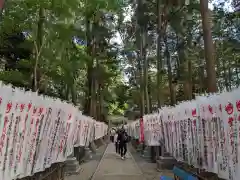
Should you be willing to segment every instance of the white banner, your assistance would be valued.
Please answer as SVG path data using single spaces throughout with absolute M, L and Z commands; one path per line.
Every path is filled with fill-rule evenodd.
M 167 152 L 168 152 L 179 161 L 185 162 L 198 168 L 204 169 L 209 172 L 217 173 L 220 178 L 232 180 L 238 180 L 240 175 L 240 88 L 239 88 L 231 92 L 227 92 L 219 94 L 213 94 L 206 96 L 198 96 L 195 100 L 183 102 L 173 107 L 164 107 L 160 109 L 158 113 L 146 115 L 143 117 L 144 123 L 144 133 L 145 143 L 150 146 L 158 146 L 162 141 Z M 138 137 L 139 133 L 137 124 L 139 120 L 128 124 L 128 131 L 131 136 Z
M 67 157 L 73 153 L 73 146 L 88 146 L 91 141 L 101 138 L 107 134 L 107 125 L 96 121 L 90 117 L 85 116 L 74 106 L 58 99 L 53 99 L 49 97 L 39 96 L 33 92 L 26 92 L 23 90 L 17 88 L 13 89 L 11 86 L 7 86 L 0 83 L 0 155 L 0 179 L 6 179 L 10 180 L 30 176 L 45 169 L 50 167 L 54 163 L 65 161 Z M 93 126 L 97 124 L 97 127 Z

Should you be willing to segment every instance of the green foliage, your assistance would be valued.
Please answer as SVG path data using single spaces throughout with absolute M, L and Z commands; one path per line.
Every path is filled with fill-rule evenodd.
M 162 98 L 165 104 L 169 104 L 170 96 L 167 72 L 167 60 L 164 52 L 167 45 L 170 55 L 171 66 L 170 66 L 174 82 L 176 82 L 176 97 L 177 101 L 181 101 L 185 99 L 184 94 L 184 84 L 187 79 L 192 81 L 193 98 L 195 94 L 206 92 L 206 80 L 205 69 L 203 36 L 199 1 L 191 0 L 188 5 L 174 6 L 167 4 L 163 0 L 161 5 L 164 16 L 167 22 L 166 30 L 167 44 L 162 46 L 162 55 L 161 59 L 164 69 L 161 73 Z M 159 92 L 157 85 L 156 72 L 157 66 L 157 51 L 156 47 L 158 34 L 157 25 L 158 20 L 157 1 L 145 1 L 144 8 L 140 12 L 140 16 L 145 18 L 139 18 L 135 4 L 131 4 L 132 11 L 134 12 L 130 22 L 122 23 L 119 31 L 124 42 L 123 59 L 126 65 L 125 72 L 128 76 L 129 90 L 129 101 L 130 107 L 139 107 L 140 101 L 140 97 L 143 96 L 139 90 L 139 74 L 137 64 L 140 56 L 139 54 L 140 50 L 136 42 L 138 35 L 137 26 L 137 19 L 141 19 L 140 26 L 147 27 L 147 54 L 149 61 L 148 74 L 150 81 L 148 82 L 149 92 L 153 109 L 156 107 L 157 95 Z M 226 89 L 230 90 L 239 85 L 239 67 L 240 57 L 239 47 L 240 39 L 239 22 L 236 13 L 227 12 L 222 6 L 216 5 L 211 12 L 213 22 L 212 27 L 213 38 L 216 50 L 216 60 L 217 78 L 219 91 Z M 187 62 L 191 62 L 192 73 L 189 79 L 189 72 L 185 67 Z M 159 34 L 163 36 L 166 34 Z
M 38 92 L 61 98 L 74 103 L 82 108 L 87 98 L 85 93 L 89 90 L 87 85 L 89 64 L 93 64 L 92 75 L 99 85 L 99 100 L 103 110 L 110 114 L 123 115 L 132 110 L 138 112 L 142 94 L 139 90 L 140 84 L 140 74 L 138 66 L 140 52 L 137 43 L 138 28 L 137 23 L 137 16 L 142 17 L 139 23 L 146 32 L 147 36 L 145 40 L 148 64 L 147 68 L 149 96 L 152 108 L 156 108 L 158 92 L 157 73 L 157 25 L 158 15 L 156 5 L 158 1 L 146 1 L 140 14 L 136 13 L 136 6 L 132 1 L 116 0 L 109 1 L 103 0 L 26 0 L 20 1 L 8 0 L 0 29 L 0 56 L 3 60 L 1 64 L 0 79 L 6 83 L 10 83 L 16 86 L 24 87 L 28 89 L 33 87 L 33 77 L 36 55 L 40 56 L 37 64 Z M 167 42 L 162 47 L 162 59 L 163 69 L 160 73 L 161 77 L 161 90 L 163 102 L 169 104 L 170 97 L 168 79 L 168 69 L 165 50 L 167 45 L 170 56 L 170 64 L 173 80 L 177 82 L 176 95 L 178 101 L 184 100 L 184 83 L 189 74 L 184 68 L 185 62 L 191 62 L 193 93 L 203 93 L 207 87 L 201 82 L 205 82 L 204 65 L 203 61 L 204 55 L 199 1 L 191 0 L 189 5 L 171 6 L 164 4 L 167 22 L 166 31 Z M 231 89 L 239 85 L 240 51 L 240 28 L 237 13 L 226 12 L 222 6 L 216 6 L 211 12 L 213 21 L 212 28 L 213 37 L 216 50 L 216 65 L 218 86 L 220 90 Z M 121 35 L 122 45 L 110 43 L 117 31 Z M 43 19 L 43 24 L 41 38 L 43 44 L 39 48 L 39 23 Z M 38 16 L 41 8 L 44 12 L 42 19 Z M 126 14 L 134 14 L 126 21 Z M 76 39 L 84 42 L 83 44 L 77 43 Z M 123 81 L 127 75 L 127 82 Z M 86 23 L 90 22 L 89 28 Z M 24 32 L 25 36 L 19 35 Z M 96 46 L 92 47 L 95 42 Z
M 0 79 L 7 83 L 11 83 L 16 86 L 28 88 L 32 87 L 34 64 L 36 52 L 40 51 L 38 66 L 38 87 L 39 92 L 74 102 L 81 106 L 84 101 L 84 95 L 86 87 L 87 64 L 92 58 L 88 51 L 86 45 L 81 45 L 72 40 L 76 38 L 86 42 L 86 30 L 85 25 L 86 21 L 85 18 L 93 22 L 97 19 L 101 22 L 92 32 L 94 36 L 98 38 L 101 44 L 97 50 L 99 52 L 95 58 L 99 59 L 100 64 L 99 68 L 95 68 L 95 73 L 105 87 L 103 91 L 107 107 L 111 113 L 123 113 L 125 107 L 122 101 L 119 106 L 111 102 L 118 100 L 115 94 L 116 87 L 123 84 L 119 79 L 120 78 L 119 63 L 116 58 L 117 50 L 113 45 L 109 43 L 115 32 L 115 25 L 108 29 L 106 25 L 111 24 L 114 19 L 108 19 L 106 15 L 113 17 L 122 12 L 123 7 L 125 2 L 117 0 L 110 1 L 96 0 L 82 1 L 84 0 L 72 0 L 68 1 L 62 0 L 39 0 L 35 1 L 31 0 L 17 1 L 10 0 L 6 2 L 6 7 L 1 26 L 0 34 L 1 42 L 5 42 L 0 47 L 0 54 L 5 60 L 0 75 Z M 35 47 L 39 40 L 37 35 L 38 31 L 39 16 L 38 12 L 41 7 L 44 11 L 43 22 L 43 31 L 42 35 L 43 42 L 42 47 Z M 25 59 L 18 59 L 8 56 L 9 52 L 9 46 L 12 46 L 20 52 L 23 50 L 29 50 L 30 55 Z M 23 32 L 28 34 L 19 45 L 15 46 L 16 43 L 11 39 L 9 39 L 10 35 Z M 4 69 L 10 62 L 15 62 L 8 71 Z M 15 50 L 13 53 L 18 54 Z

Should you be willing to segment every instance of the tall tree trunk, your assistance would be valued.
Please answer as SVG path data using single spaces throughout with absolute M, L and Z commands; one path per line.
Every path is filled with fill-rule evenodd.
M 65 98 L 68 102 L 69 98 L 69 87 L 66 83 L 65 92 Z
M 41 53 L 43 40 L 44 20 L 45 22 L 44 10 L 41 6 L 39 9 L 38 17 L 37 32 L 37 33 L 35 49 L 35 54 L 34 52 L 35 60 L 34 66 L 33 79 L 33 88 L 32 86 L 33 91 L 37 91 L 38 89 L 38 81 L 40 78 L 38 76 L 38 65 Z
M 192 59 L 187 56 L 188 57 L 186 63 L 186 67 L 187 65 L 186 72 L 185 70 L 186 76 L 185 80 L 187 95 L 187 100 L 191 100 L 193 97 L 193 93 L 192 95 L 193 90 L 192 75 L 192 61 L 191 61 Z M 193 27 L 191 26 L 193 25 L 189 25 L 188 28 L 188 34 L 187 47 L 185 48 L 193 48 L 192 43 L 192 35 L 191 31 Z M 188 12 L 191 13 L 193 12 Z
M 147 34 L 146 30 L 144 27 L 143 38 L 143 57 L 144 63 L 143 67 L 144 73 L 144 90 L 145 102 L 146 106 L 145 113 L 148 114 L 150 113 L 149 95 L 148 86 L 148 69 L 149 65 L 147 55 L 147 42 L 146 44 Z
M 143 60 L 143 51 L 142 34 L 142 26 L 140 22 L 141 20 L 141 15 L 143 12 L 141 11 L 142 7 L 142 0 L 138 0 L 137 3 L 137 34 L 136 39 L 137 41 L 137 45 L 140 52 L 138 55 L 137 63 L 139 76 L 140 92 L 141 96 L 140 105 L 140 112 L 141 118 L 144 114 L 144 110 L 145 108 L 144 101 L 144 91 L 143 74 L 142 62 Z
M 161 99 L 162 99 L 161 95 L 162 95 L 161 91 L 162 75 L 162 54 L 161 56 L 162 50 L 162 43 L 161 45 L 162 37 L 162 33 L 161 29 L 162 25 L 162 19 L 161 21 L 162 15 L 161 0 L 157 0 L 157 32 L 158 37 L 157 40 L 157 98 L 158 108 L 161 107 Z
M 185 45 L 183 40 L 182 39 L 182 44 L 181 44 L 179 49 L 178 51 L 178 55 L 180 63 L 180 68 L 179 73 L 180 79 L 183 84 L 184 98 L 186 100 L 192 99 L 190 97 L 190 90 L 191 86 L 189 80 L 190 79 L 189 74 L 189 70 L 191 70 L 192 69 L 188 66 L 190 65 L 189 60 L 186 59 L 185 51 L 186 47 L 186 45 Z
M 206 63 L 207 78 L 207 82 L 208 92 L 216 92 L 217 90 L 216 80 L 215 61 L 214 49 L 212 37 L 211 28 L 211 24 L 209 11 L 208 4 L 208 0 L 200 0 L 200 6 L 202 21 L 203 35 L 204 43 L 204 47 Z
M 220 79 L 221 75 L 221 68 L 220 70 L 221 66 L 220 61 L 220 57 L 218 53 L 216 53 L 216 78 L 219 79 Z M 221 82 L 219 81 L 218 80 L 217 85 L 221 93 L 222 89 L 221 86 Z M 216 50 L 218 47 L 217 48 L 218 44 L 216 43 L 214 43 L 214 49 Z
M 99 115 L 98 119 L 101 120 L 102 115 L 104 115 L 103 108 L 104 99 L 103 98 L 103 90 L 104 88 L 102 84 L 99 85 L 98 101 L 99 102 L 98 107 L 98 117 Z
M 101 92 L 101 80 L 102 82 L 100 71 L 100 66 L 99 61 L 100 60 L 96 59 L 96 64 L 97 76 L 95 77 L 97 81 L 96 82 L 96 102 L 95 106 L 96 112 L 95 118 L 98 119 L 100 119 L 101 111 L 101 101 L 100 103 L 101 94 L 102 90 Z
M 97 84 L 97 88 L 96 103 L 96 119 L 99 120 L 101 115 L 101 104 L 100 100 L 101 92 L 101 87 L 99 81 Z
M 183 65 L 183 69 L 182 73 L 184 77 L 183 82 L 184 95 L 184 99 L 187 100 L 189 100 L 189 88 L 188 75 L 188 71 L 187 73 L 188 67 L 188 63 L 185 59 L 185 61 Z
M 183 79 L 184 83 L 183 85 L 184 87 L 184 94 L 185 100 L 191 100 L 192 98 L 192 69 L 191 60 L 188 59 L 188 60 L 185 59 L 183 70 L 183 72 L 182 72 L 184 75 L 184 81 Z
M 97 105 L 96 107 L 97 103 L 97 91 L 98 93 L 97 89 L 98 83 L 96 78 L 95 75 L 93 75 L 92 81 L 91 94 L 91 98 L 90 105 L 91 103 L 90 110 L 90 116 L 96 118 L 98 117 L 96 117 L 97 113 L 96 111 L 97 109 L 96 110 Z M 94 67 L 93 71 L 97 70 L 95 68 Z M 92 73 L 94 74 L 94 72 Z
M 96 113 L 97 101 L 98 85 L 98 67 L 95 67 L 94 64 L 96 64 L 98 65 L 98 59 L 96 57 L 97 43 L 96 36 L 95 38 L 93 34 L 92 37 L 92 50 L 91 55 L 93 62 L 92 80 L 92 82 L 91 95 L 90 100 L 91 98 L 90 105 L 91 103 L 90 116 L 96 118 L 98 117 L 96 117 L 97 111 Z M 95 19 L 94 20 L 93 28 L 95 28 L 96 24 Z M 96 63 L 95 62 L 96 60 Z
M 236 86 L 238 87 L 240 82 L 239 75 L 239 67 L 237 67 L 235 68 L 236 78 Z M 236 55 L 234 52 L 233 57 L 234 57 L 234 61 L 235 67 L 238 63 L 238 61 L 236 57 Z
M 85 97 L 84 110 L 84 114 L 89 115 L 90 115 L 91 104 L 92 82 L 93 64 L 93 60 L 91 57 L 87 63 L 87 77 L 86 86 Z M 86 30 L 87 48 L 87 52 L 90 56 L 91 55 L 92 49 L 92 45 L 91 28 L 91 23 L 90 18 L 87 14 L 85 18 L 86 22 Z
M 231 60 L 233 59 L 229 60 L 228 61 L 228 79 L 229 89 L 231 92 L 232 88 L 232 67 Z
M 94 14 L 94 19 L 92 24 L 91 21 L 91 15 L 87 15 L 86 18 L 86 26 L 87 46 L 87 52 L 90 57 L 91 57 L 88 62 L 87 65 L 87 90 L 86 94 L 87 94 L 85 105 L 85 113 L 93 117 L 96 117 L 96 100 L 97 92 L 96 94 L 97 86 L 97 80 L 95 75 L 96 73 L 96 68 L 94 68 L 94 63 L 96 52 L 96 38 L 94 37 L 92 29 L 95 28 L 96 24 L 96 18 Z
M 139 71 L 140 85 L 141 101 L 141 106 L 140 110 L 141 112 L 141 116 L 143 116 L 145 112 L 145 95 L 144 91 L 145 93 L 144 86 L 144 76 L 142 64 L 144 54 L 143 56 L 143 45 L 141 40 L 140 45 L 140 54 L 138 60 L 138 64 L 139 68 L 138 66 Z M 142 38 L 141 34 L 140 37 L 141 38 Z
M 77 98 L 76 93 L 75 80 L 73 80 L 71 87 L 72 85 L 71 90 L 72 103 L 75 105 L 77 105 Z
M 191 59 L 188 59 L 188 76 L 189 90 L 189 99 L 190 101 L 193 97 L 193 93 L 192 90 L 193 90 L 192 75 L 192 63 Z
M 222 60 L 223 64 L 223 70 L 224 80 L 224 84 L 227 91 L 229 91 L 230 90 L 228 82 L 227 73 L 227 69 L 225 60 Z
M 96 34 L 92 34 L 93 45 L 92 50 L 92 57 L 94 58 L 94 62 L 93 64 L 95 68 L 94 69 L 93 84 L 94 85 L 92 88 L 91 105 L 91 116 L 95 118 L 95 119 L 99 119 L 100 118 L 99 109 L 100 107 L 99 96 L 101 92 L 100 89 L 101 78 L 100 65 L 99 59 L 97 56 L 98 52 L 100 51 L 99 48 L 99 39 Z M 94 16 L 93 23 L 93 28 L 96 29 L 99 27 L 99 14 L 95 14 Z
M 205 91 L 205 83 L 204 68 L 204 61 L 203 63 L 204 60 L 203 59 L 199 59 L 199 69 L 200 83 L 200 93 L 204 93 Z
M 145 91 L 144 93 L 145 97 L 146 109 L 145 113 L 149 114 L 150 113 L 150 109 L 149 96 L 148 83 L 149 85 L 148 78 L 148 58 L 144 57 L 144 80 L 145 78 L 144 87 L 144 91 Z
M 148 91 L 149 101 L 150 113 L 151 113 L 153 109 L 152 98 L 153 100 L 152 95 L 151 87 L 152 81 L 151 76 L 148 76 Z
M 170 99 L 171 105 L 174 105 L 176 102 L 176 97 L 174 93 L 175 93 L 174 87 L 175 89 L 175 87 L 173 83 L 172 69 L 171 64 L 171 59 L 168 47 L 167 38 L 165 33 L 164 37 L 165 49 L 165 56 L 167 61 L 168 77 L 169 86 L 170 94 Z

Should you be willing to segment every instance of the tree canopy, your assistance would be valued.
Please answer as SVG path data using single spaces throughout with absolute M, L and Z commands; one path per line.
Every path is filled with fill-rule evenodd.
M 107 115 L 124 115 L 134 119 L 145 113 L 151 112 L 165 104 L 173 105 L 177 102 L 194 98 L 196 94 L 218 91 L 230 90 L 239 85 L 240 57 L 240 34 L 239 13 L 226 9 L 225 3 L 212 3 L 214 9 L 209 9 L 207 0 L 154 0 L 150 1 L 144 0 L 113 0 L 109 1 L 99 0 L 26 0 L 20 1 L 8 0 L 5 4 L 3 13 L 0 22 L 0 55 L 1 63 L 0 80 L 6 83 L 10 83 L 15 86 L 33 90 L 46 95 L 63 99 L 76 105 L 86 114 L 91 116 L 98 120 L 105 121 Z M 117 42 L 112 41 L 115 37 Z

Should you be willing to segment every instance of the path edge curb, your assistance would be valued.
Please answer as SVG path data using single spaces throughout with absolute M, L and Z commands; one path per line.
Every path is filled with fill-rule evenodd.
M 98 164 L 96 169 L 92 176 L 88 179 L 90 180 L 94 180 L 97 172 L 98 172 L 99 169 L 102 163 L 102 161 L 106 154 L 107 150 L 109 146 L 109 142 L 106 146 L 106 149 L 105 149 L 103 154 L 101 158 L 99 163 Z

